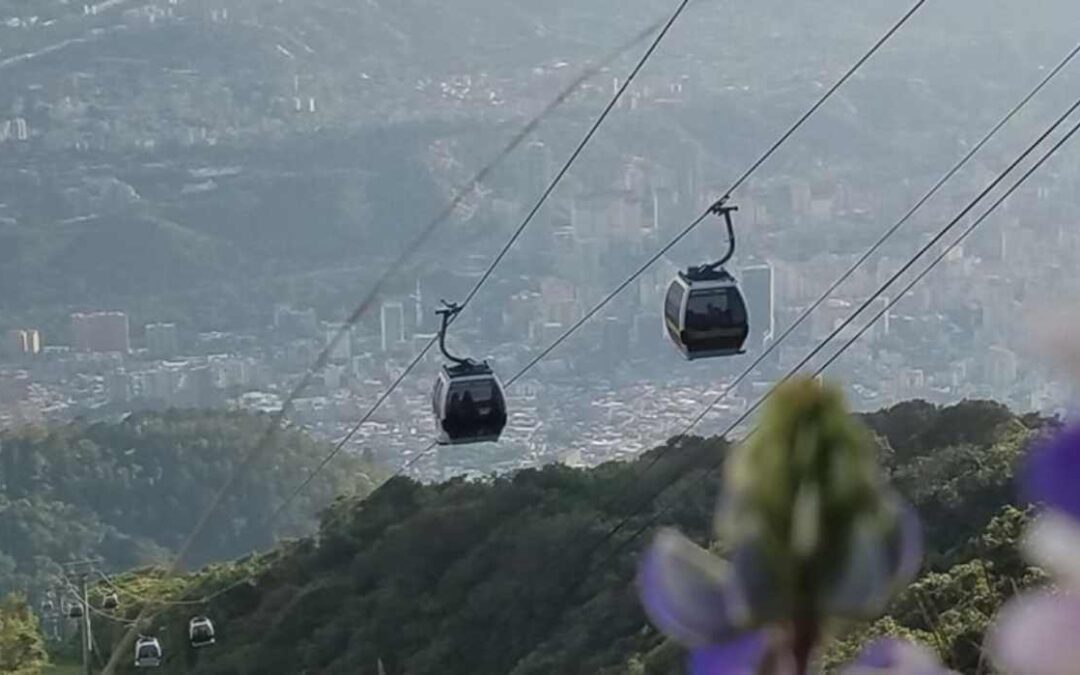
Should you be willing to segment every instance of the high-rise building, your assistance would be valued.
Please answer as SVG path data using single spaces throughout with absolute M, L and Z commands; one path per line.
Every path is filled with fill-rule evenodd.
M 174 323 L 155 323 L 146 325 L 145 332 L 147 348 L 151 356 L 158 358 L 169 358 L 177 355 L 179 351 L 179 339 L 177 327 Z
M 34 329 L 16 329 L 8 332 L 3 351 L 11 356 L 18 357 L 33 356 L 39 354 L 42 347 L 40 334 L 38 330 Z
M 405 341 L 405 331 L 404 308 L 402 302 L 384 302 L 381 308 L 380 322 L 381 326 L 381 347 L 384 352 L 393 348 Z
M 760 350 L 765 342 L 773 337 L 775 320 L 774 285 L 773 267 L 767 263 L 745 267 L 741 273 L 741 283 L 746 301 L 749 321 L 749 334 L 747 340 L 747 348 L 754 351 Z
M 339 332 L 344 332 L 329 354 L 329 360 L 334 363 L 347 363 L 351 360 L 352 352 L 352 342 L 353 332 L 351 328 L 342 324 L 327 324 L 325 346 L 330 347 Z
M 96 312 L 92 313 L 76 313 L 71 315 L 72 347 L 77 351 L 102 352 L 118 352 L 125 353 L 130 352 L 129 324 L 128 316 L 123 312 Z
M 416 330 L 419 331 L 423 329 L 424 324 L 423 303 L 423 299 L 420 279 L 418 278 L 416 282 L 416 286 L 415 293 L 408 297 L 414 301 L 415 318 L 414 316 Z

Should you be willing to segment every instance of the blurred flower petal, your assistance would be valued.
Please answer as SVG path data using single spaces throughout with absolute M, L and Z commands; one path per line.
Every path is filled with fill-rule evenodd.
M 922 566 L 924 554 L 922 526 L 917 513 L 912 505 L 897 497 L 900 513 L 898 536 L 896 540 L 898 547 L 895 551 L 895 567 L 893 571 L 894 582 L 895 586 L 904 586 L 914 580 Z
M 828 612 L 836 616 L 851 618 L 867 618 L 877 615 L 884 607 L 892 590 L 892 576 L 887 556 L 886 543 L 878 525 L 870 518 L 865 516 L 856 519 L 852 526 L 847 558 L 835 583 L 828 591 L 825 602 Z
M 944 667 L 932 651 L 922 646 L 902 640 L 884 638 L 871 643 L 852 664 L 842 671 L 842 675 L 869 675 L 889 673 L 896 675 L 943 675 L 954 672 Z
M 988 650 L 1001 670 L 1012 675 L 1064 675 L 1080 672 L 1080 597 L 1069 594 L 1038 593 L 1019 597 L 1007 604 L 1000 614 L 988 638 Z
M 689 675 L 755 675 L 765 656 L 768 645 L 767 635 L 763 632 L 752 632 L 724 644 L 695 649 L 690 654 Z
M 1025 478 L 1025 497 L 1034 502 L 1043 503 L 1080 521 L 1080 491 L 1076 487 L 1080 480 L 1080 426 L 1073 426 L 1065 430 L 1050 440 L 1038 446 L 1030 453 Z
M 832 614 L 849 618 L 867 618 L 875 616 L 883 611 L 893 593 L 913 579 L 921 567 L 923 551 L 921 526 L 917 514 L 911 506 L 897 497 L 895 501 L 897 516 L 896 524 L 891 533 L 876 520 L 868 516 L 858 518 L 853 524 L 848 556 L 841 576 L 827 596 L 826 605 Z
M 1060 585 L 1076 591 L 1080 591 L 1080 522 L 1051 509 L 1037 517 L 1028 529 L 1022 541 L 1022 547 L 1030 560 L 1046 570 Z
M 1080 332 L 1080 313 L 1059 303 L 1055 304 L 1036 313 L 1031 323 L 1034 328 L 1032 341 L 1052 357 L 1059 364 L 1065 367 L 1074 377 L 1080 377 L 1080 342 L 1075 338 Z
M 664 633 L 686 646 L 701 646 L 721 643 L 730 638 L 734 632 L 729 611 L 729 598 L 734 584 L 728 567 L 724 562 L 674 530 L 666 529 L 659 532 L 651 547 L 647 550 L 640 567 L 638 578 L 639 593 L 648 618 Z

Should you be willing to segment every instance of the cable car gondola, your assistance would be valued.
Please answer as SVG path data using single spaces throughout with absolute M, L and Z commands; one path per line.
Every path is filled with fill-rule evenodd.
M 731 213 L 738 210 L 736 206 L 726 206 L 726 197 L 711 208 L 711 212 L 724 217 L 729 237 L 729 249 L 722 259 L 714 263 L 689 268 L 680 272 L 670 285 L 665 297 L 664 318 L 668 335 L 688 360 L 741 354 L 749 329 L 746 305 L 736 280 L 722 267 L 734 255 L 735 243 Z
M 118 608 L 119 604 L 118 596 L 116 593 L 112 593 L 105 596 L 103 600 L 103 609 L 108 610 L 114 610 Z
M 162 650 L 159 642 L 156 637 L 152 637 L 140 636 L 135 647 L 135 666 L 140 668 L 149 667 L 156 667 L 160 666 L 162 659 Z
M 84 613 L 83 608 L 81 602 L 76 601 L 71 603 L 68 610 L 68 617 L 72 619 L 77 619 L 82 618 Z
M 437 430 L 437 444 L 450 445 L 497 441 L 507 421 L 505 397 L 502 385 L 488 364 L 454 356 L 447 351 L 445 341 L 449 321 L 461 311 L 460 305 L 443 302 L 445 307 L 437 312 L 443 318 L 439 336 L 439 346 L 442 353 L 451 363 L 444 365 L 438 376 L 433 388 L 432 403 Z
M 189 623 L 189 639 L 192 647 L 199 648 L 214 645 L 216 641 L 213 625 L 209 618 L 205 617 L 193 617 Z

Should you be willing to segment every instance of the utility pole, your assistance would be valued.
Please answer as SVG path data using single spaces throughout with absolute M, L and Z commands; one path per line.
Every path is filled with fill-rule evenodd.
M 91 633 L 90 635 L 91 624 L 87 588 L 87 572 L 82 572 L 79 576 L 79 585 L 80 597 L 83 607 L 80 632 L 82 653 L 83 670 L 83 675 L 92 675 L 91 670 Z
M 81 604 L 82 614 L 80 621 L 80 636 L 82 659 L 82 675 L 92 675 L 91 662 L 92 643 L 90 609 L 88 597 L 87 577 L 101 559 L 90 559 L 86 560 L 76 561 L 63 564 L 69 583 L 73 576 L 78 579 L 78 600 Z

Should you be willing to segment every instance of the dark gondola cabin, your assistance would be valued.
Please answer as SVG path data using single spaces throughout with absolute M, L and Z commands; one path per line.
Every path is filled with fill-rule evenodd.
M 193 617 L 189 623 L 189 639 L 192 646 L 198 648 L 214 645 L 216 641 L 214 628 L 210 620 L 206 617 Z
M 106 596 L 103 600 L 103 608 L 106 610 L 113 610 L 118 608 L 119 602 L 117 594 L 113 593 Z
M 160 666 L 162 658 L 162 650 L 159 641 L 153 637 L 140 637 L 137 642 L 135 648 L 135 666 L 139 668 L 152 667 L 156 667 Z
M 692 269 L 678 274 L 669 287 L 665 301 L 665 323 L 668 335 L 688 360 L 740 354 L 749 332 L 749 325 L 745 302 L 734 278 L 724 270 Z
M 442 353 L 451 362 L 444 365 L 437 378 L 432 390 L 432 405 L 436 427 L 436 442 L 440 445 L 453 445 L 497 441 L 507 421 L 506 401 L 502 385 L 486 362 L 478 362 L 450 354 L 446 347 L 446 333 L 451 320 L 461 311 L 460 305 L 443 302 L 445 307 L 439 310 L 442 320 L 439 336 L 439 346 Z
M 72 602 L 69 607 L 68 614 L 69 618 L 75 619 L 82 618 L 84 613 L 81 603 L 77 602 Z
M 448 445 L 498 441 L 507 420 L 505 397 L 501 383 L 487 364 L 470 362 L 443 366 L 434 387 L 432 400 L 434 415 L 437 422 L 437 442 L 441 445 Z
M 669 287 L 665 299 L 663 314 L 666 332 L 687 360 L 743 354 L 743 345 L 749 333 L 749 326 L 746 306 L 736 280 L 723 268 L 735 253 L 735 237 L 731 214 L 739 209 L 734 206 L 728 206 L 726 196 L 710 206 L 709 212 L 723 217 L 728 235 L 728 248 L 722 258 L 715 262 L 690 268 L 678 274 Z

